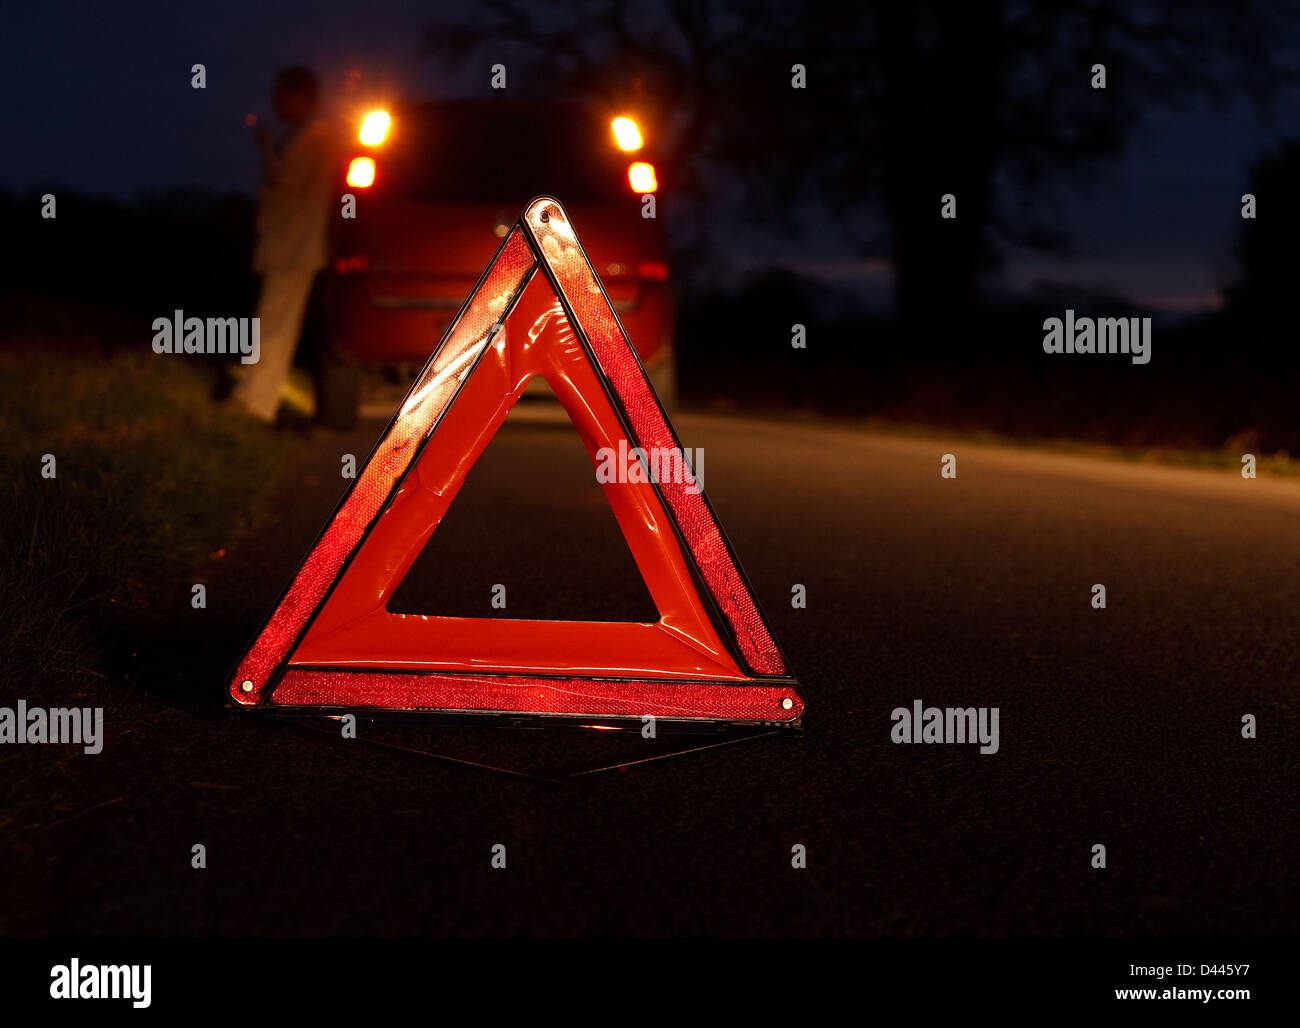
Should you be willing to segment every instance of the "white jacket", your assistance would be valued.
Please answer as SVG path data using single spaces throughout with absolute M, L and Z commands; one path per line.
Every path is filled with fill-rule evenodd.
M 325 266 L 328 258 L 328 229 L 338 173 L 336 145 L 333 130 L 325 121 L 317 119 L 267 149 L 264 155 L 265 181 L 261 191 L 257 222 L 258 238 L 253 260 L 254 272 L 285 269 L 315 271 Z

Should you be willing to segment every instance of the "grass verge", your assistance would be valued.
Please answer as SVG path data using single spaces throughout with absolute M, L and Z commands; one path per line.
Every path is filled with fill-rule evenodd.
M 0 535 L 0 670 L 10 688 L 38 688 L 43 702 L 68 701 L 103 677 L 105 650 L 164 619 L 187 599 L 186 575 L 204 555 L 229 545 L 251 524 L 292 447 L 290 442 L 247 418 L 220 409 L 211 401 L 208 369 L 192 361 L 136 352 L 68 354 L 36 345 L 12 345 L 0 352 L 0 436 L 7 442 L 0 457 L 0 504 L 6 527 Z

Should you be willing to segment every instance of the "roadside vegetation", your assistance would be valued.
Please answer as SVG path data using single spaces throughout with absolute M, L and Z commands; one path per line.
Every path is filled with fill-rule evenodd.
M 106 678 L 110 654 L 190 603 L 189 571 L 208 553 L 227 547 L 251 524 L 292 444 L 254 422 L 217 409 L 211 398 L 208 368 L 185 359 L 162 359 L 149 352 L 98 353 L 79 348 L 75 354 L 33 343 L 0 349 L 0 469 L 0 507 L 9 526 L 0 541 L 0 668 L 12 694 L 72 703 Z

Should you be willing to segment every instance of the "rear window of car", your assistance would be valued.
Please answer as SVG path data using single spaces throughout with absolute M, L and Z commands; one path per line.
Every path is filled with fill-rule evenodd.
M 522 105 L 505 102 L 430 103 L 395 112 L 390 135 L 376 159 L 380 167 L 383 193 L 421 202 L 510 202 L 543 193 L 583 200 L 611 200 L 627 197 L 625 154 L 618 150 L 608 125 L 588 108 L 563 105 Z

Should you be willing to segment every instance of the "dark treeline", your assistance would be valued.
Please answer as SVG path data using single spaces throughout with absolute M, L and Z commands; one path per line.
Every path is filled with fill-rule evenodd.
M 840 417 L 869 417 L 1132 445 L 1241 446 L 1300 454 L 1300 416 L 1296 415 L 1300 357 L 1289 321 L 1292 298 L 1290 243 L 1300 231 L 1300 208 L 1278 184 L 1300 175 L 1300 145 L 1261 160 L 1248 187 L 1267 199 L 1267 217 L 1242 221 L 1236 276 L 1227 288 L 1223 310 L 1175 321 L 1155 320 L 1152 363 L 1136 367 L 1123 355 L 1047 355 L 1042 350 L 1043 320 L 1072 307 L 1081 315 L 1145 315 L 1122 297 L 1075 290 L 1043 290 L 1019 300 L 980 304 L 933 346 L 897 319 L 868 313 L 824 283 L 777 270 L 762 274 L 733 290 L 714 289 L 697 277 L 681 284 L 677 345 L 683 401 L 767 413 L 790 408 Z M 60 340 L 62 345 L 147 345 L 151 320 L 179 308 L 198 316 L 251 314 L 256 284 L 249 268 L 253 228 L 253 201 L 242 195 L 181 191 L 123 202 L 58 190 L 56 219 L 40 218 L 40 195 L 0 195 L 6 220 L 13 228 L 0 321 L 3 336 Z M 793 324 L 806 325 L 806 349 L 791 349 Z
M 255 205 L 249 196 L 186 188 L 142 195 L 131 201 L 90 195 L 55 186 L 25 194 L 0 193 L 0 215 L 7 229 L 0 330 L 6 335 L 27 334 L 76 342 L 81 332 L 113 335 L 143 319 L 142 334 L 153 319 L 179 308 L 200 316 L 251 315 L 257 287 L 250 266 L 254 234 Z M 42 217 L 44 195 L 54 196 L 54 218 Z

